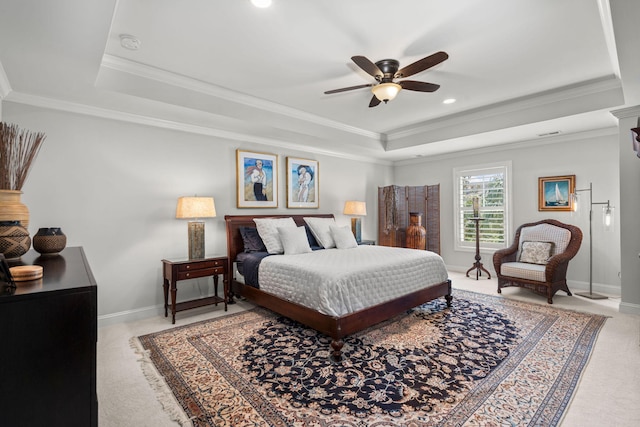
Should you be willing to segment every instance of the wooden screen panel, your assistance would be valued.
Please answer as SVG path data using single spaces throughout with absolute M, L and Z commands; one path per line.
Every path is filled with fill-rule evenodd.
M 378 233 L 378 241 L 380 245 L 396 247 L 406 247 L 406 229 L 409 223 L 409 212 L 422 212 L 422 225 L 427 229 L 427 249 L 440 254 L 440 217 L 439 184 L 424 186 L 407 186 L 403 187 L 394 185 L 385 187 L 378 187 L 378 216 L 379 220 Z
M 404 239 L 404 230 L 402 226 L 402 212 L 406 203 L 405 199 L 404 188 L 394 185 L 378 188 L 378 206 L 379 212 L 378 241 L 379 245 L 395 247 L 402 247 Z
M 425 227 L 427 232 L 426 241 L 426 249 L 441 254 L 440 238 L 440 187 L 439 184 L 426 186 L 426 208 L 429 213 L 425 219 L 426 223 Z

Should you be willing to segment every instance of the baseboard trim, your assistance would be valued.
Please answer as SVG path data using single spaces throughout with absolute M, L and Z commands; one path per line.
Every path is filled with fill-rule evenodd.
M 621 288 L 620 286 L 597 283 L 592 283 L 592 292 L 595 293 L 603 294 L 609 297 L 614 297 L 619 298 L 621 294 Z M 578 292 L 582 292 L 589 291 L 589 283 L 580 281 L 573 281 L 569 280 L 567 283 L 569 288 L 573 293 Z
M 622 301 L 619 305 L 619 312 L 622 313 L 629 314 L 640 315 L 640 304 L 635 304 L 623 302 Z
M 129 310 L 105 315 L 98 316 L 98 327 L 102 327 L 120 323 L 131 322 L 146 319 L 151 317 L 164 315 L 164 305 L 159 305 L 155 306 L 151 306 L 133 310 Z

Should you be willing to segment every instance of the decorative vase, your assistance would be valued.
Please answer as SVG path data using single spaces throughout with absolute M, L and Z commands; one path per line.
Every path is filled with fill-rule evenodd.
M 35 250 L 41 254 L 57 254 L 65 248 L 67 239 L 65 234 L 62 232 L 61 228 L 55 227 L 51 228 L 40 228 L 33 238 L 33 246 Z
M 28 229 L 29 221 L 29 211 L 26 205 L 21 202 L 21 197 L 22 191 L 16 190 L 10 190 L 0 189 L 0 222 L 15 221 L 19 221 L 22 226 Z
M 410 212 L 409 224 L 406 230 L 406 247 L 409 248 L 425 250 L 426 248 L 426 230 L 424 226 L 422 226 L 422 213 L 418 212 Z
M 21 226 L 19 221 L 0 221 L 0 250 L 7 259 L 18 258 L 24 254 L 30 249 L 31 241 L 28 231 L 25 227 Z

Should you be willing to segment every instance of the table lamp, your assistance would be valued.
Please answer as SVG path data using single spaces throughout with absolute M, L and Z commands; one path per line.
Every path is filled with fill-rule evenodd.
M 191 219 L 188 223 L 188 237 L 189 259 L 202 259 L 205 255 L 205 240 L 204 235 L 205 231 L 204 222 L 200 218 L 210 218 L 216 216 L 214 201 L 213 197 L 180 197 L 177 203 L 176 214 L 176 218 L 181 219 Z
M 352 231 L 357 242 L 360 243 L 361 241 L 361 216 L 366 216 L 366 203 L 362 201 L 346 201 L 345 204 L 343 214 L 353 216 L 351 220 Z

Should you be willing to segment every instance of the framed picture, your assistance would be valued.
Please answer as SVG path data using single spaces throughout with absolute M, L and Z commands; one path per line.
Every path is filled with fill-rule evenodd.
M 312 160 L 287 157 L 287 208 L 319 208 L 319 165 L 317 161 Z
M 541 177 L 538 179 L 539 195 L 539 211 L 573 211 L 573 201 L 571 196 L 575 191 L 575 175 L 567 175 L 565 176 Z
M 237 208 L 278 208 L 278 193 L 277 156 L 273 154 L 236 150 L 237 188 Z

